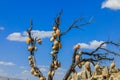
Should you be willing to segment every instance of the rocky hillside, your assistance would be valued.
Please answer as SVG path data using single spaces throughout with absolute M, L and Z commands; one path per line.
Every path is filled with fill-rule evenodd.
M 91 70 L 90 63 L 88 62 L 86 62 L 83 69 L 83 66 L 81 72 L 78 72 L 74 71 L 72 75 L 71 73 L 71 76 L 67 79 L 70 80 L 120 80 L 120 68 L 116 68 L 115 65 L 114 61 L 113 63 L 111 63 L 110 67 L 105 66 L 101 66 L 98 64 L 97 63 L 94 67 L 94 70 Z

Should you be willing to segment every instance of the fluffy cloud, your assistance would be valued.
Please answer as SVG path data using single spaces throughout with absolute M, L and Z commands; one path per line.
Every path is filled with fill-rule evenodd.
M 55 80 L 62 80 L 66 72 L 66 69 L 60 68 L 55 72 L 54 79 Z M 49 70 L 49 66 L 46 66 L 42 65 L 44 66 L 39 66 L 39 68 L 43 73 L 47 78 L 47 74 Z
M 15 64 L 11 62 L 8 62 L 0 61 L 0 65 L 9 66 L 14 66 Z
M 21 33 L 19 32 L 15 32 L 9 35 L 8 35 L 7 39 L 11 41 L 18 41 L 22 42 L 26 40 L 27 35 L 27 31 L 26 33 L 25 31 Z M 51 36 L 52 32 L 53 31 L 44 31 L 34 30 L 32 31 L 32 35 L 33 37 L 44 38 L 49 38 Z
M 38 78 L 37 78 L 32 75 L 31 76 L 30 70 L 26 69 L 21 70 L 23 71 L 16 77 L 22 77 L 20 78 L 24 80 L 25 79 L 34 80 L 38 80 Z M 64 75 L 66 71 L 65 69 L 61 68 L 59 68 L 56 72 L 54 78 L 54 80 L 62 80 Z M 47 74 L 49 70 L 49 66 L 47 66 L 41 65 L 43 66 L 38 66 L 40 70 L 43 74 L 43 75 L 47 77 Z M 25 67 L 24 66 L 24 68 L 25 68 Z
M 120 8 L 120 0 L 107 0 L 102 3 L 102 8 L 109 8 L 115 10 L 119 10 Z
M 4 27 L 0 27 L 0 30 L 4 30 Z
M 34 30 L 32 31 L 33 37 L 46 38 L 47 38 L 51 37 L 52 33 L 52 31 L 44 31 Z
M 105 41 L 100 41 L 95 40 L 91 41 L 89 44 L 83 43 L 77 43 L 82 47 L 80 48 L 89 49 L 96 49 L 100 44 L 104 42 Z M 106 45 L 103 45 L 103 47 L 106 47 Z
M 4 70 L 0 69 L 0 77 L 3 76 L 8 76 L 8 72 L 7 74 Z
M 14 71 L 12 72 L 8 70 L 7 72 L 7 70 L 3 68 L 3 70 L 1 67 L 0 72 L 0 76 L 5 77 L 3 76 L 7 77 L 12 78 L 16 78 L 15 80 L 20 80 L 18 79 L 25 80 L 38 80 L 38 78 L 34 76 L 30 73 L 30 67 L 23 66 L 17 67 L 17 65 L 15 69 L 19 69 L 19 71 Z M 60 68 L 55 72 L 54 79 L 52 80 L 62 80 L 66 72 L 66 69 Z M 41 65 L 37 67 L 42 71 L 40 72 L 44 73 L 42 74 L 47 77 L 47 75 L 49 70 L 49 66 Z M 11 79 L 13 80 L 15 79 Z
M 17 79 L 18 78 L 19 78 L 23 80 L 38 80 L 35 76 L 31 75 L 31 74 L 29 70 L 22 70 L 24 71 L 20 71 L 22 72 L 15 75 Z
M 26 37 L 24 34 L 24 36 L 20 33 L 18 32 L 17 32 L 10 34 L 7 38 L 8 40 L 13 41 L 25 41 Z
M 49 68 L 49 66 L 46 66 L 42 65 L 44 66 L 39 66 L 40 71 L 43 72 L 48 72 Z
M 66 70 L 62 68 L 59 68 L 56 72 L 54 78 L 54 80 L 63 80 L 63 78 L 66 72 Z

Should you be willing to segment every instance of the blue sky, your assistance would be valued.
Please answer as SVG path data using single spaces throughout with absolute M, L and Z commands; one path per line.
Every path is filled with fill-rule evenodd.
M 59 59 L 62 63 L 62 71 L 58 70 L 58 74 L 56 77 L 59 76 L 63 76 L 63 74 L 59 74 L 59 72 L 63 72 L 64 73 L 69 66 L 71 62 L 71 58 L 73 51 L 73 46 L 78 43 L 83 43 L 88 45 L 87 48 L 91 46 L 94 46 L 94 43 L 100 43 L 100 41 L 108 41 L 106 40 L 119 41 L 120 39 L 120 38 L 118 34 L 120 34 L 119 29 L 120 31 L 120 22 L 119 24 L 120 18 L 120 1 L 118 0 L 42 0 L 11 0 L 1 0 L 0 3 L 0 75 L 4 76 L 21 78 L 25 78 L 30 77 L 34 80 L 37 80 L 32 76 L 30 75 L 28 70 L 30 70 L 29 64 L 27 58 L 29 54 L 27 50 L 27 46 L 24 41 L 25 37 L 25 32 L 29 26 L 30 19 L 32 18 L 33 20 L 33 29 L 35 30 L 39 30 L 38 33 L 40 33 L 38 36 L 42 37 L 43 43 L 44 44 L 40 45 L 38 50 L 36 53 L 37 63 L 41 68 L 41 71 L 42 69 L 46 75 L 48 71 L 44 69 L 48 68 L 49 63 L 50 65 L 51 55 L 50 57 L 51 45 L 52 45 L 49 40 L 51 33 L 54 20 L 60 10 L 63 9 L 63 13 L 61 19 L 61 30 L 64 31 L 71 25 L 72 21 L 80 17 L 84 16 L 85 20 L 83 21 L 88 21 L 93 15 L 94 17 L 92 24 L 83 27 L 84 31 L 74 29 L 72 30 L 64 36 L 62 37 L 62 41 L 63 47 L 60 51 L 59 55 Z M 41 35 L 44 33 L 46 35 Z M 15 75 L 13 76 L 13 74 L 17 74 Z M 115 60 L 118 61 L 119 59 Z

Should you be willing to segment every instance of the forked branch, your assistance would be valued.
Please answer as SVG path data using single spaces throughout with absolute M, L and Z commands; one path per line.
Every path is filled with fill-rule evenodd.
M 32 20 L 30 20 L 30 26 L 28 30 L 27 29 L 28 36 L 26 40 L 26 42 L 28 45 L 28 51 L 30 52 L 30 56 L 28 57 L 29 63 L 31 67 L 31 74 L 37 77 L 41 80 L 46 80 L 46 79 L 43 75 L 39 68 L 36 66 L 36 62 L 34 54 L 35 50 L 37 50 L 36 43 L 37 41 L 40 45 L 41 43 L 41 39 L 35 38 L 32 37 Z
M 72 63 L 70 67 L 66 73 L 63 80 L 67 80 L 69 76 L 70 76 L 73 71 L 74 69 L 75 71 L 76 65 L 77 67 L 78 65 L 80 69 L 82 67 L 83 64 L 84 66 L 84 63 L 88 61 L 92 63 L 94 65 L 98 62 L 106 60 L 108 61 L 112 61 L 115 59 L 112 57 L 107 57 L 108 54 L 112 54 L 118 56 L 120 56 L 120 53 L 118 53 L 104 47 L 105 43 L 107 45 L 112 45 L 116 47 L 119 47 L 120 45 L 119 43 L 117 43 L 110 41 L 112 42 L 104 42 L 99 45 L 96 49 L 90 52 L 87 52 L 81 51 L 77 53 L 77 50 L 76 53 L 73 53 L 73 58 L 71 58 L 75 61 L 73 62 L 72 60 Z M 84 58 L 84 55 L 88 55 L 88 58 Z M 98 51 L 101 50 L 102 50 L 102 55 L 101 52 Z M 81 65 L 80 67 L 79 65 Z M 77 57 L 74 57 L 75 56 Z
M 61 33 L 61 36 L 64 35 L 74 28 L 79 29 L 83 30 L 82 29 L 81 27 L 85 26 L 86 25 L 91 24 L 91 23 L 93 19 L 93 17 L 91 17 L 91 19 L 87 22 L 80 24 L 76 24 L 79 23 L 85 19 L 84 17 L 81 17 L 77 19 L 73 21 L 73 22 L 69 28 L 65 31 Z

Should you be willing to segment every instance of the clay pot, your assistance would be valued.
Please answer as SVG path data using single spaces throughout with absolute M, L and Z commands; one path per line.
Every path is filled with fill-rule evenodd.
M 62 48 L 62 44 L 60 42 L 59 44 L 59 48 Z
M 80 62 L 78 65 L 79 68 L 82 68 L 82 64 Z
M 79 50 L 78 55 L 81 55 L 82 53 L 82 51 L 80 51 Z
M 53 62 L 51 66 L 52 66 L 52 67 L 53 69 L 55 65 L 54 64 Z
M 78 61 L 80 60 L 80 56 L 78 55 L 76 55 L 75 60 Z
M 54 73 L 56 72 L 52 71 L 51 74 L 51 76 L 54 76 Z
M 52 50 L 56 50 L 56 46 L 54 46 L 53 45 Z
M 56 38 L 57 36 L 57 35 L 54 31 L 52 34 L 52 37 Z
M 54 25 L 53 30 L 56 31 L 57 29 L 56 25 L 55 27 Z
M 58 28 L 56 31 L 56 35 L 59 36 L 60 36 L 60 30 Z
M 40 39 L 37 40 L 38 44 L 42 44 L 42 40 Z
M 33 67 L 30 72 L 31 72 L 32 76 L 33 75 L 35 71 Z
M 113 61 L 110 66 L 111 70 L 113 68 L 115 68 L 115 63 Z
M 33 58 L 33 56 L 29 56 L 28 59 L 28 60 L 32 60 Z
M 61 65 L 61 63 L 59 62 L 57 62 L 57 66 L 60 67 Z
M 50 54 L 53 55 L 54 55 L 54 52 L 52 50 Z
M 34 63 L 31 59 L 29 62 L 29 63 L 31 67 L 34 67 Z
M 34 73 L 33 75 L 35 76 L 39 76 L 39 74 L 35 72 Z
M 90 62 L 87 61 L 85 64 L 86 69 L 87 68 L 90 68 Z
M 34 71 L 38 74 L 39 74 L 39 71 L 38 70 Z
M 58 50 L 59 46 L 55 46 L 55 44 L 52 48 L 52 50 Z
M 26 43 L 29 44 L 30 44 L 31 40 L 28 36 L 26 39 Z
M 35 67 L 34 64 L 30 64 L 30 65 L 32 68 Z
M 51 76 L 51 71 L 49 71 L 48 74 L 48 76 Z
M 52 36 L 50 39 L 51 42 L 55 40 L 54 36 L 53 38 Z
M 54 69 L 57 70 L 58 68 L 57 64 L 56 66 L 55 64 Z
M 55 46 L 59 46 L 59 42 L 56 40 L 55 39 L 54 44 Z
M 46 80 L 46 78 L 44 77 L 40 77 L 40 79 L 38 80 Z
M 57 61 L 54 61 L 53 64 L 57 65 Z
M 86 63 L 82 61 L 81 64 L 84 65 Z
M 49 71 L 48 74 L 48 76 L 54 76 L 54 71 Z
M 28 46 L 28 51 L 31 51 L 29 52 L 33 51 L 34 47 L 32 46 Z
M 74 49 L 76 50 L 80 48 L 80 45 L 75 45 Z
M 34 50 L 37 51 L 39 49 L 36 47 L 34 47 Z

